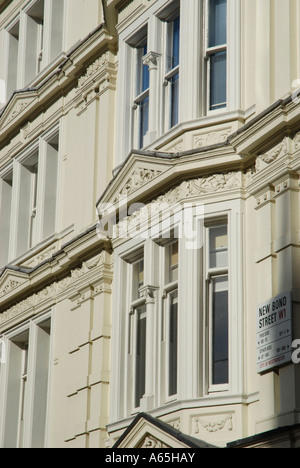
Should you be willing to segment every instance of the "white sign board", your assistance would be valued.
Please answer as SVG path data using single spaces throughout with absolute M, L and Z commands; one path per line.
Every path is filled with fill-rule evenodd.
M 257 344 L 257 372 L 262 373 L 270 370 L 275 367 L 278 367 L 291 361 L 292 357 L 292 314 L 291 293 L 287 292 L 279 295 L 261 304 L 257 308 L 257 332 L 256 336 Z

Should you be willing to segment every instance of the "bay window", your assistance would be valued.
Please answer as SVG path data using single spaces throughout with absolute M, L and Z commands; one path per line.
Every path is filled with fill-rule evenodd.
M 174 136 L 178 125 L 178 131 L 182 132 L 189 121 L 195 121 L 196 126 L 201 125 L 200 119 L 225 111 L 235 111 L 240 109 L 240 0 L 191 0 L 187 2 L 176 0 L 158 0 L 153 6 L 149 6 L 148 10 L 120 33 L 119 66 L 119 86 L 120 92 L 118 96 L 119 110 L 117 127 L 118 151 L 116 155 L 117 165 L 122 163 L 132 149 L 150 148 L 148 149 L 162 148 L 171 130 Z
M 242 295 L 243 271 L 241 252 L 243 244 L 243 204 L 238 200 L 229 200 L 206 206 L 206 212 L 194 209 L 189 225 L 197 234 L 199 242 L 191 244 L 189 236 L 192 231 L 183 229 L 180 222 L 187 219 L 185 211 L 190 209 L 186 205 L 182 211 L 184 215 L 181 219 L 176 211 L 176 225 L 170 225 L 170 212 L 166 211 L 162 217 L 156 218 L 151 227 L 152 239 L 146 236 L 150 231 L 138 231 L 138 237 L 119 241 L 115 251 L 116 258 L 115 279 L 118 288 L 114 294 L 113 309 L 116 326 L 112 333 L 112 358 L 117 364 L 112 371 L 112 401 L 118 403 L 112 407 L 112 424 L 137 413 L 162 408 L 169 404 L 176 412 L 186 402 L 202 400 L 204 406 L 210 404 L 212 399 L 225 398 L 242 393 L 241 354 L 244 324 Z

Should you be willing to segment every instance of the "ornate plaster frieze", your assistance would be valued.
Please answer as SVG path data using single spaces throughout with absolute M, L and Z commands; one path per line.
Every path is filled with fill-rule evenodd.
M 210 421 L 201 417 L 197 417 L 193 418 L 193 430 L 194 434 L 200 434 L 203 429 L 208 432 L 212 433 L 224 430 L 231 431 L 233 430 L 233 419 L 231 414 L 227 414 L 217 418 L 212 416 L 212 418 Z
M 300 148 L 300 132 L 299 132 L 294 136 L 293 143 L 294 147 L 294 151 L 298 151 Z
M 86 275 L 97 267 L 101 268 L 103 275 L 107 277 L 107 283 L 111 283 L 112 279 L 111 265 L 106 252 L 102 251 L 99 255 L 88 261 L 84 262 L 81 267 L 71 270 L 70 274 L 61 280 L 52 283 L 38 292 L 33 294 L 6 310 L 0 314 L 0 328 L 8 322 L 19 317 L 22 319 L 22 315 L 30 310 L 40 306 L 44 303 L 54 300 L 63 295 L 69 295 L 68 290 Z M 107 284 L 105 288 L 99 286 L 100 279 L 101 274 L 99 273 L 95 279 L 96 287 L 94 291 L 94 295 L 107 291 Z M 7 286 L 12 288 L 12 285 Z
M 105 70 L 110 63 L 109 60 L 109 52 L 104 53 L 101 57 L 96 59 L 86 70 L 85 74 L 79 78 L 78 82 L 78 86 L 79 88 L 83 88 L 85 84 L 89 81 L 95 80 L 94 79 L 95 75 L 104 70 Z
M 180 418 L 179 419 L 171 420 L 173 421 L 168 421 L 168 424 L 175 429 L 180 431 L 181 427 L 181 423 Z
M 288 142 L 288 137 L 285 137 L 281 142 L 269 151 L 264 154 L 261 154 L 257 157 L 256 162 L 256 172 L 258 172 L 262 170 L 270 164 L 287 154 L 289 149 Z
M 0 298 L 8 294 L 18 287 L 22 283 L 19 281 L 10 279 L 10 280 L 7 281 L 4 286 L 1 287 L 0 292 Z
M 21 265 L 29 269 L 33 268 L 45 261 L 50 259 L 53 255 L 58 249 L 56 244 L 54 245 L 53 245 L 49 248 L 38 254 L 33 258 Z
M 148 220 L 157 213 L 161 213 L 166 207 L 170 207 L 176 203 L 189 198 L 212 193 L 220 192 L 224 190 L 241 189 L 243 185 L 243 177 L 241 171 L 216 174 L 206 177 L 194 179 L 182 182 L 179 186 L 170 190 L 152 201 L 121 221 L 116 228 L 116 235 L 122 237 L 122 233 L 128 232 L 132 228 L 134 228 L 144 220 Z
M 161 171 L 154 169 L 140 167 L 134 170 L 134 171 L 120 190 L 117 197 L 114 199 L 114 203 L 123 198 L 129 195 L 141 187 L 145 184 L 151 181 L 162 173 Z
M 214 132 L 209 132 L 194 136 L 194 147 L 196 148 L 200 148 L 217 144 L 224 143 L 225 143 L 229 135 L 231 134 L 232 130 L 231 128 L 227 128 L 229 129 L 224 129 L 220 131 Z
M 90 103 L 94 101 L 95 98 L 101 94 L 107 89 L 115 89 L 116 85 L 116 77 L 117 73 L 116 66 L 112 58 L 112 53 L 108 51 L 95 60 L 92 64 L 88 66 L 85 72 L 78 80 L 77 94 L 78 94 L 76 107 L 78 115 L 85 110 Z

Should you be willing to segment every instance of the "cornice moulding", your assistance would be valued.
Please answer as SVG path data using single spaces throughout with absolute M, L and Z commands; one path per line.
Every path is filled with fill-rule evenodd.
M 9 266 L 8 265 L 0 277 L 0 317 L 2 312 L 10 307 L 17 299 L 18 303 L 23 297 L 30 297 L 34 292 L 46 287 L 59 279 L 70 274 L 74 269 L 78 269 L 80 265 L 85 263 L 89 265 L 93 263 L 93 258 L 103 252 L 111 252 L 111 244 L 106 240 L 100 240 L 97 235 L 96 226 L 87 232 L 66 244 L 60 251 L 55 253 L 47 260 L 31 269 L 25 269 Z
M 300 114 L 299 110 L 300 106 L 300 101 L 292 102 L 292 95 L 290 97 L 284 100 L 279 100 L 263 112 L 251 120 L 232 135 L 228 137 L 228 141 L 241 156 L 246 159 L 257 154 L 257 152 L 261 152 L 261 147 L 266 145 L 267 142 L 271 142 L 274 138 L 278 139 L 286 135 L 288 131 L 294 131 L 294 128 L 299 128 L 300 124 Z

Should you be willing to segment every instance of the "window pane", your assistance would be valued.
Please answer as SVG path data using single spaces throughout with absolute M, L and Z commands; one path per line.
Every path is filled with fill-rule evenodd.
M 227 60 L 227 56 L 226 51 L 223 51 L 210 56 L 210 110 L 218 109 L 226 106 L 226 101 L 227 97 L 226 86 Z
M 146 65 L 144 65 L 142 60 L 143 56 L 147 54 L 147 44 L 146 42 L 143 46 L 138 49 L 138 68 L 137 72 L 139 76 L 139 81 L 137 94 L 140 94 L 149 88 L 149 67 Z
M 17 255 L 23 254 L 34 245 L 36 238 L 36 216 L 37 214 L 36 209 L 37 195 L 38 173 L 38 151 L 36 151 L 20 167 L 20 191 L 18 215 L 17 251 Z
M 50 61 L 54 60 L 57 55 L 62 51 L 63 45 L 63 35 L 64 13 L 64 0 L 52 0 L 52 7 L 51 30 L 51 48 Z
M 209 233 L 209 268 L 220 268 L 228 266 L 228 241 L 227 226 L 220 226 L 218 227 L 210 228 Z
M 32 437 L 31 448 L 43 448 L 45 444 L 46 416 L 48 391 L 49 358 L 50 345 L 50 320 L 37 327 L 36 332 L 37 343 L 35 369 L 34 396 L 32 424 Z
M 2 180 L 0 178 L 0 240 L 1 238 L 0 247 L 0 268 L 6 265 L 8 260 L 8 253 L 10 237 L 10 226 L 11 216 L 12 196 L 13 174 L 11 174 Z
M 178 292 L 176 291 L 171 295 L 170 300 L 170 319 L 169 342 L 169 396 L 175 395 L 177 392 L 177 383 L 178 351 Z
M 209 47 L 217 46 L 222 44 L 226 44 L 227 40 L 226 24 L 227 22 L 227 0 L 210 0 L 209 5 Z
M 134 301 L 140 297 L 139 289 L 143 286 L 144 282 L 144 260 L 142 259 L 134 264 L 133 265 L 133 286 L 132 297 Z
M 144 145 L 144 137 L 146 134 L 148 130 L 149 124 L 149 97 L 146 97 L 140 104 L 140 147 L 141 149 Z
M 173 282 L 178 280 L 178 241 L 168 246 L 169 251 L 168 255 L 169 265 L 169 276 L 168 280 L 169 282 Z
M 16 89 L 17 87 L 18 58 L 19 48 L 19 34 L 20 28 L 18 22 L 9 32 L 9 37 L 8 60 L 7 84 L 7 93 L 6 98 L 7 100 Z
M 172 88 L 171 113 L 171 127 L 175 126 L 178 122 L 178 118 L 179 100 L 179 74 L 177 74 L 172 78 L 171 83 Z
M 27 331 L 12 340 L 9 345 L 8 368 L 7 397 L 6 402 L 5 429 L 4 444 L 4 448 L 22 448 L 23 444 L 24 414 L 26 399 L 28 352 L 28 344 L 29 336 Z
M 141 398 L 144 396 L 145 392 L 146 361 L 146 307 L 144 306 L 137 309 L 138 318 L 137 316 L 137 335 L 136 340 L 137 340 L 136 363 L 136 371 L 135 394 L 135 407 L 139 407 Z
M 41 69 L 41 65 L 43 49 L 44 20 L 44 0 L 40 0 L 34 4 L 28 13 L 27 17 L 26 40 L 26 51 L 25 76 L 25 80 L 26 84 L 30 82 L 37 74 Z
M 173 22 L 173 37 L 172 52 L 171 69 L 174 68 L 179 65 L 180 44 L 180 17 L 178 16 Z
M 228 383 L 228 276 L 220 278 L 213 279 L 213 313 L 212 322 L 213 344 L 212 381 L 213 384 L 223 384 Z
M 57 182 L 58 160 L 59 137 L 57 135 L 47 142 L 46 166 L 45 181 L 45 194 L 43 220 L 43 237 L 45 238 L 49 236 L 55 232 L 56 211 L 57 199 Z

